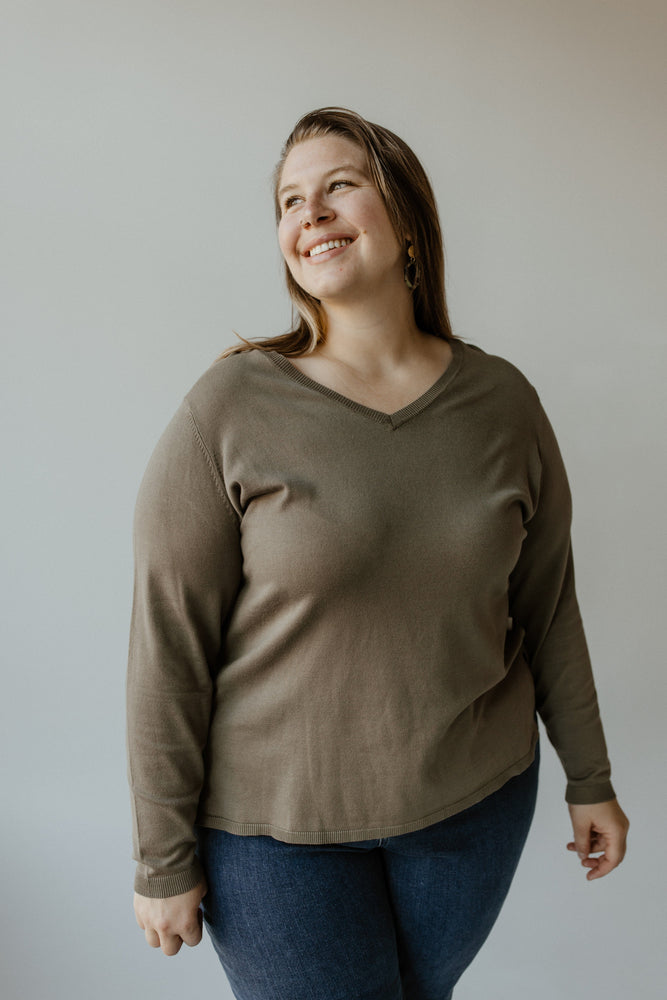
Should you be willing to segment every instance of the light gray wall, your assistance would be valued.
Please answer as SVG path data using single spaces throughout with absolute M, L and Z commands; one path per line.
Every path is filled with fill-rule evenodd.
M 576 497 L 574 534 L 580 592 L 620 798 L 633 819 L 630 856 L 622 870 L 590 886 L 564 847 L 569 835 L 562 776 L 552 753 L 545 753 L 538 815 L 515 886 L 492 938 L 458 990 L 457 1000 L 578 1000 L 664 997 L 665 674 L 665 342 L 666 4 L 649 0 L 337 0 L 333 4 L 141 0 L 5 0 L 2 4 L 2 140 L 3 490 L 3 767 L 1 976 L 6 1000 L 157 998 L 227 995 L 209 945 L 169 959 L 146 948 L 131 911 L 130 823 L 124 771 L 123 690 L 131 580 L 130 525 L 137 484 L 153 444 L 187 388 L 238 331 L 248 337 L 281 332 L 289 321 L 273 226 L 268 178 L 281 143 L 299 114 L 325 104 L 345 104 L 401 133 L 422 157 L 435 184 L 446 236 L 452 315 L 458 334 L 516 362 L 538 387 L 559 437 Z

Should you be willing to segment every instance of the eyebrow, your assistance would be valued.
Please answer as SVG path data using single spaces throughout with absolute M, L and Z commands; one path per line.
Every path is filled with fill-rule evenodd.
M 364 170 L 352 164 L 344 164 L 328 171 L 324 175 L 325 179 L 334 174 L 344 172 L 354 172 L 362 176 L 367 176 Z M 294 183 L 285 185 L 279 189 L 278 195 L 279 199 L 288 191 L 298 188 L 301 185 Z

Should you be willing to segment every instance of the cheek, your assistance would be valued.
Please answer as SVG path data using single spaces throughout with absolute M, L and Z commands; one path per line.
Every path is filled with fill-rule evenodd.
M 293 225 L 287 220 L 280 223 L 278 229 L 278 239 L 279 247 L 284 258 L 289 262 L 290 256 L 294 257 L 296 243 L 298 236 L 298 232 Z
M 359 220 L 361 229 L 372 233 L 385 250 L 387 257 L 393 258 L 402 256 L 402 247 L 399 241 L 383 206 L 381 208 L 367 213 Z
M 371 198 L 367 197 L 357 207 L 358 219 L 360 226 L 371 228 L 376 232 L 385 234 L 391 242 L 396 241 L 396 235 L 393 228 L 389 214 L 379 195 Z

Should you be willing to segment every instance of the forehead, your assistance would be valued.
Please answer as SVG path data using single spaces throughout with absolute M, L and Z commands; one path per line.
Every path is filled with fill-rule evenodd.
M 350 165 L 365 173 L 367 172 L 365 151 L 357 143 L 345 137 L 334 135 L 327 135 L 301 141 L 294 146 L 287 156 L 281 172 L 279 186 L 294 183 L 311 174 L 333 170 L 345 165 Z

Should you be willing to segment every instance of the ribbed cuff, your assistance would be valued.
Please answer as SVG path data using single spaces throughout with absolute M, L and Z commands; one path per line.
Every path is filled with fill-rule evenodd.
M 613 787 L 610 781 L 609 781 L 589 785 L 569 784 L 568 783 L 565 796 L 566 802 L 573 805 L 592 805 L 611 800 L 616 797 Z
M 203 871 L 199 862 L 195 860 L 193 867 L 176 873 L 145 876 L 137 871 L 134 882 L 134 889 L 137 894 L 152 898 L 166 898 L 182 894 L 196 887 L 204 878 Z

